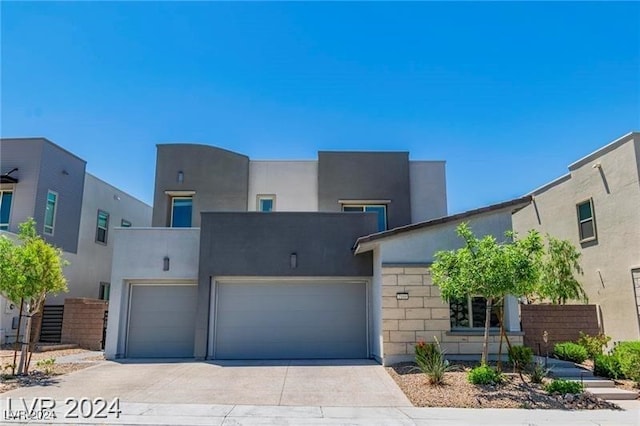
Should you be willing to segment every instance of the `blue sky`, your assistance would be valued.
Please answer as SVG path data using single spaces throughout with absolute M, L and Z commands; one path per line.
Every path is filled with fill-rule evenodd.
M 21 3 L 1 2 L 1 90 L 0 135 L 4 137 L 44 136 L 88 161 L 88 171 L 151 204 L 155 169 L 155 143 L 189 142 L 215 145 L 261 159 L 314 159 L 318 150 L 409 150 L 412 158 L 446 160 L 449 208 L 451 214 L 519 196 L 567 172 L 567 165 L 629 131 L 640 129 L 640 3 L 187 3 L 151 2 Z

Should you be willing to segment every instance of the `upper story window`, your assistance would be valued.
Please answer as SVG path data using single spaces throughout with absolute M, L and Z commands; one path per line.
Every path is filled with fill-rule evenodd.
M 100 282 L 99 287 L 99 299 L 104 300 L 109 300 L 110 292 L 110 283 L 104 282 Z
M 97 223 L 96 234 L 96 242 L 107 244 L 108 231 L 109 219 L 109 213 L 98 209 Z
M 577 204 L 577 211 L 580 242 L 585 242 L 595 240 L 597 239 L 593 201 L 594 200 L 591 199 Z
M 13 194 L 13 190 L 0 190 L 0 230 L 8 230 L 9 224 L 11 207 Z
M 132 223 L 130 221 L 123 219 L 121 221 L 121 227 L 127 227 L 127 228 L 132 226 Z
M 275 210 L 275 195 L 257 195 L 257 203 L 258 211 L 263 212 L 271 212 Z
M 472 296 L 457 301 L 453 300 L 450 303 L 450 317 L 451 329 L 483 329 L 485 324 L 486 304 L 486 300 L 484 297 Z M 497 312 L 500 306 L 493 305 L 491 313 L 490 327 L 495 328 L 500 326 Z
M 170 227 L 191 227 L 192 223 L 192 216 L 193 202 L 192 197 L 181 196 L 171 197 L 171 214 Z
M 54 234 L 57 206 L 58 195 L 56 192 L 49 190 L 47 194 L 46 208 L 45 213 L 44 225 L 43 230 L 45 234 L 52 235 Z
M 378 217 L 378 231 L 383 231 L 387 229 L 387 206 L 385 205 L 363 204 L 359 205 L 353 204 L 343 204 L 342 209 L 345 212 L 373 212 L 377 213 Z

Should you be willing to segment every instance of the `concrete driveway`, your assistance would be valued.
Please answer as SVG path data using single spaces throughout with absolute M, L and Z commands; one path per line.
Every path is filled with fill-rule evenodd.
M 62 400 L 68 397 L 100 397 L 110 400 L 118 396 L 122 402 L 157 403 L 225 404 L 240 405 L 368 407 L 408 407 L 412 405 L 383 367 L 370 360 L 344 360 L 340 361 L 321 361 L 175 362 L 104 362 L 99 365 L 56 378 L 52 384 L 18 389 L 5 393 L 3 397 L 20 398 L 46 397 Z

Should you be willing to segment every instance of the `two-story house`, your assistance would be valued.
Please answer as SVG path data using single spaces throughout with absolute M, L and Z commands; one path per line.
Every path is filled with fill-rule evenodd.
M 600 305 L 602 325 L 606 334 L 611 336 L 616 341 L 640 339 L 640 133 L 634 132 L 620 138 L 569 165 L 569 172 L 532 192 L 533 203 L 515 214 L 513 218 L 514 230 L 523 233 L 532 228 L 571 241 L 581 252 L 581 263 L 584 274 L 580 278 L 591 303 Z
M 115 227 L 146 226 L 151 225 L 151 207 L 121 190 L 86 172 L 86 161 L 44 138 L 2 138 L 0 142 L 0 231 L 12 234 L 17 233 L 19 225 L 29 217 L 35 218 L 38 233 L 50 243 L 62 249 L 65 258 L 71 263 L 63 269 L 68 282 L 69 292 L 46 298 L 45 313 L 59 317 L 64 301 L 67 297 L 109 298 L 113 245 L 111 235 Z M 0 302 L 0 340 L 2 344 L 16 338 L 18 308 L 2 298 Z M 43 341 L 59 341 L 61 322 L 57 321 L 52 329 L 44 330 Z
M 121 229 L 116 232 L 106 358 L 179 357 L 221 359 L 374 358 L 386 363 L 412 357 L 411 352 L 416 340 L 429 340 L 451 332 L 449 306 L 441 300 L 428 277 L 428 264 L 438 248 L 456 247 L 455 225 L 464 219 L 476 220 L 481 232 L 493 232 L 499 236 L 511 228 L 511 212 L 529 200 L 519 200 L 455 216 L 447 216 L 444 161 L 410 161 L 408 152 L 319 152 L 316 161 L 256 161 L 240 154 L 207 145 L 158 144 L 152 229 Z M 478 343 L 468 337 L 468 327 L 445 336 L 458 353 L 479 352 Z M 436 241 L 443 233 L 449 236 L 443 244 L 418 245 L 414 242 Z M 401 246 L 397 255 L 385 249 L 387 244 Z M 411 251 L 424 246 L 425 253 Z

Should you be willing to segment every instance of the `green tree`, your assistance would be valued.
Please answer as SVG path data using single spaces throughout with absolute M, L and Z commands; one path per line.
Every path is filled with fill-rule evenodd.
M 434 263 L 431 268 L 433 283 L 440 288 L 442 298 L 446 301 L 465 299 L 470 296 L 481 296 L 486 299 L 485 322 L 482 357 L 482 363 L 486 363 L 488 355 L 488 342 L 492 306 L 502 304 L 505 297 L 510 294 L 516 296 L 533 293 L 540 276 L 540 260 L 542 256 L 543 246 L 539 233 L 532 231 L 523 239 L 515 240 L 513 233 L 507 233 L 505 242 L 498 242 L 495 237 L 489 235 L 480 239 L 476 237 L 465 222 L 457 227 L 457 234 L 464 239 L 465 245 L 458 250 L 438 252 Z
M 547 235 L 548 244 L 545 246 L 539 233 L 533 229 L 521 240 L 512 232 L 507 232 L 505 241 L 500 243 L 492 236 L 486 236 L 481 239 L 477 238 L 465 222 L 457 227 L 457 232 L 465 241 L 464 246 L 457 250 L 436 252 L 436 260 L 431 268 L 433 283 L 440 287 L 442 298 L 448 302 L 476 295 L 484 297 L 486 301 L 485 322 L 482 360 L 485 364 L 488 353 L 488 341 L 491 311 L 492 306 L 503 304 L 506 296 L 510 295 L 531 300 L 546 299 L 556 303 L 565 303 L 569 300 L 587 301 L 587 297 L 580 283 L 574 275 L 582 272 L 579 262 L 580 254 L 570 242 Z M 498 316 L 500 322 L 501 336 L 506 337 L 501 312 Z
M 34 220 L 30 218 L 25 222 L 21 224 L 17 242 L 10 239 L 5 235 L 0 236 L 0 294 L 12 302 L 24 308 L 27 319 L 21 359 L 18 373 L 28 372 L 27 352 L 29 348 L 29 337 L 31 325 L 31 317 L 41 310 L 47 295 L 67 291 L 67 283 L 62 271 L 64 266 L 69 263 L 63 258 L 61 250 L 53 246 L 37 235 Z
M 588 298 L 580 282 L 576 279 L 576 274 L 583 274 L 579 261 L 581 255 L 578 251 L 569 241 L 559 239 L 547 234 L 548 243 L 546 252 L 542 260 L 540 280 L 536 293 L 531 299 L 539 298 L 549 300 L 555 304 L 564 304 L 571 300 L 575 300 L 588 303 Z

